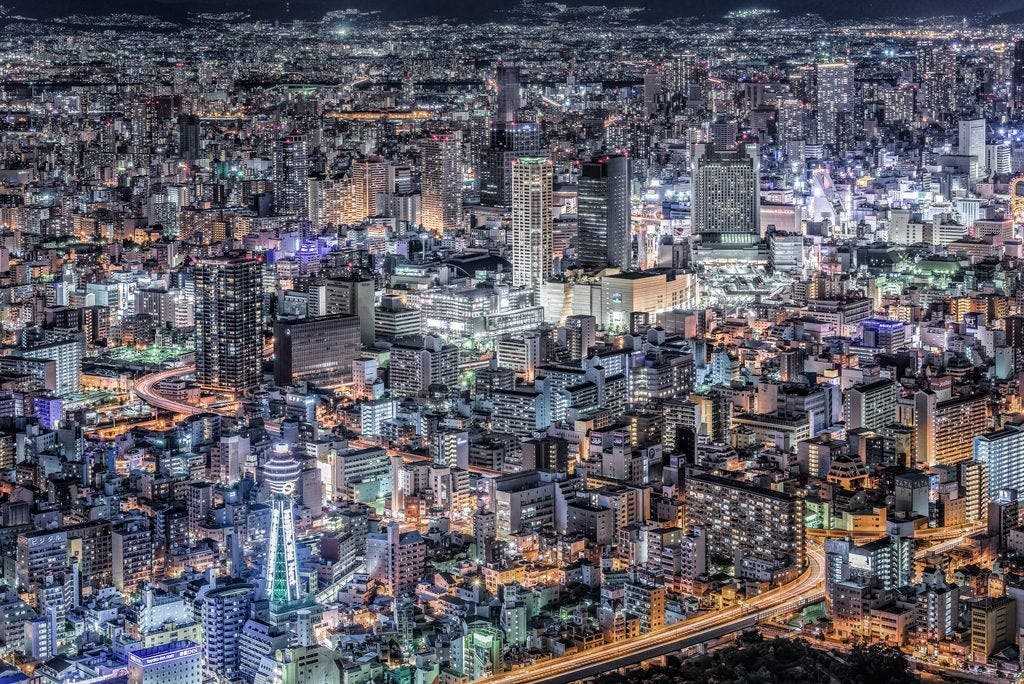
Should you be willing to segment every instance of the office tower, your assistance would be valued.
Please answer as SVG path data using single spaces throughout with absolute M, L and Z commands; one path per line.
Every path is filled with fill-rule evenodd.
M 512 228 L 512 253 L 513 285 L 526 287 L 532 291 L 534 302 L 538 301 L 542 285 L 552 274 L 553 225 L 552 204 L 553 180 L 553 165 L 548 159 L 535 157 L 523 157 L 513 161 Z
M 703 526 L 707 534 L 707 553 L 730 559 L 734 563 L 736 576 L 768 581 L 773 581 L 800 571 L 804 565 L 805 555 L 803 500 L 791 495 L 708 474 L 698 474 L 686 477 L 686 521 L 688 526 Z M 713 527 L 707 521 L 717 521 Z
M 256 259 L 238 256 L 203 258 L 198 264 L 196 274 L 196 375 L 200 385 L 222 391 L 245 392 L 258 386 L 261 380 L 262 338 L 262 300 L 261 265 Z
M 480 182 L 480 198 L 482 205 L 510 207 L 512 192 L 512 163 L 519 156 L 548 157 L 548 151 L 542 147 L 540 125 L 532 122 L 510 122 L 498 121 L 490 128 L 488 146 L 482 150 L 479 164 Z
M 863 427 L 872 430 L 879 430 L 895 420 L 896 404 L 896 384 L 890 379 L 881 379 L 870 382 L 857 383 L 844 394 L 844 420 L 847 431 Z
M 349 223 L 359 223 L 368 217 L 380 215 L 385 211 L 385 196 L 394 189 L 389 184 L 391 169 L 387 159 L 377 156 L 354 160 L 351 165 L 347 201 L 343 212 L 344 222 Z
M 422 142 L 422 177 L 421 182 L 422 224 L 424 228 L 438 233 L 458 225 L 462 209 L 460 164 L 461 150 L 460 140 L 454 132 L 432 134 Z
M 878 318 L 868 318 L 859 322 L 863 346 L 880 350 L 885 353 L 891 354 L 906 348 L 908 343 L 907 326 L 900 321 Z
M 931 390 L 916 392 L 914 399 L 915 463 L 922 465 L 952 465 L 972 458 L 974 438 L 984 433 L 988 427 L 988 398 L 984 393 L 947 398 Z
M 984 119 L 971 119 L 959 121 L 958 150 L 959 155 L 971 157 L 970 167 L 971 171 L 970 180 L 978 180 L 985 177 L 987 164 L 986 141 L 986 123 Z
M 823 63 L 816 66 L 816 79 L 817 83 L 815 108 L 817 112 L 818 136 L 818 143 L 824 145 L 836 145 L 841 115 L 848 113 L 852 109 L 854 90 L 854 72 L 853 65 L 848 63 Z
M 201 128 L 199 117 L 194 115 L 183 115 L 178 116 L 179 152 L 182 158 L 193 161 L 199 157 L 200 150 Z
M 265 572 L 265 592 L 272 606 L 284 606 L 295 601 L 300 597 L 298 581 L 298 569 L 293 510 L 293 499 L 297 480 L 301 470 L 300 464 L 292 455 L 288 444 L 279 443 L 274 445 L 273 454 L 264 467 L 265 482 L 271 493 L 271 520 Z
M 581 165 L 578 187 L 578 235 L 579 263 L 591 267 L 613 266 L 625 270 L 631 266 L 631 214 L 630 191 L 630 161 L 628 157 L 616 155 L 600 157 Z
M 345 314 L 334 314 L 322 316 L 279 320 L 274 323 L 274 383 L 279 386 L 286 386 L 301 382 L 308 382 L 321 386 L 335 385 L 352 379 L 353 363 L 360 349 L 359 317 Z
M 1014 41 L 1013 50 L 1013 58 L 1011 78 L 1011 100 L 1014 110 L 1019 114 L 1024 108 L 1024 38 L 1018 38 Z
M 700 236 L 702 246 L 741 247 L 755 244 L 760 239 L 759 210 L 759 160 L 756 145 L 730 151 L 718 151 L 713 146 L 698 144 L 695 148 L 692 175 L 692 232 Z
M 520 67 L 510 65 L 498 65 L 496 71 L 496 83 L 497 87 L 495 113 L 494 120 L 501 122 L 514 122 L 518 117 L 518 111 L 521 105 L 520 96 Z
M 240 655 L 239 643 L 244 623 L 248 619 L 253 596 L 253 587 L 243 582 L 236 582 L 212 588 L 201 599 L 202 610 L 204 659 L 208 673 L 214 677 L 221 677 L 229 681 L 240 676 Z
M 307 152 L 307 143 L 305 135 L 294 129 L 290 134 L 275 141 L 274 150 L 274 196 L 275 208 L 278 214 L 294 215 L 305 218 L 308 212 L 308 180 L 309 168 Z
M 709 141 L 717 150 L 724 151 L 736 149 L 737 145 L 737 139 L 739 135 L 739 123 L 736 119 L 724 117 L 717 117 L 708 126 Z
M 391 295 L 384 295 L 381 299 L 380 307 L 373 310 L 373 324 L 375 336 L 381 339 L 392 340 L 415 336 L 421 334 L 423 330 L 423 312 L 419 309 L 405 306 L 399 297 Z

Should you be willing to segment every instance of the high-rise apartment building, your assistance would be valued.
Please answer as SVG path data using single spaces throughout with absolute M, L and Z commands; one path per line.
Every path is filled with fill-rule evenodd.
M 513 284 L 529 288 L 533 293 L 535 301 L 539 301 L 539 295 L 544 283 L 552 275 L 553 224 L 552 205 L 553 179 L 553 165 L 548 159 L 533 157 L 523 157 L 513 161 L 512 230 L 512 256 Z
M 262 307 L 261 264 L 253 258 L 231 255 L 204 259 L 199 262 L 196 273 L 196 374 L 199 385 L 223 391 L 244 392 L 259 386 L 261 377 L 262 341 Z
M 439 338 L 427 336 L 397 339 L 391 348 L 391 356 L 389 370 L 390 388 L 394 396 L 420 396 L 426 393 L 431 385 L 450 387 L 456 384 L 458 376 L 458 347 L 443 344 Z
M 862 428 L 873 430 L 879 430 L 895 420 L 896 410 L 896 384 L 890 379 L 879 379 L 870 382 L 858 383 L 848 390 L 843 397 L 845 426 L 847 430 Z
M 187 115 L 183 114 L 178 116 L 179 152 L 182 158 L 191 161 L 198 158 L 200 151 L 201 129 L 199 117 L 194 115 Z
M 739 481 L 702 473 L 686 477 L 686 521 L 688 526 L 703 527 L 707 535 L 707 553 L 731 559 L 737 576 L 773 581 L 804 566 L 805 554 L 803 500 L 788 494 L 755 486 Z
M 1000 490 L 1013 490 L 1024 491 L 1024 426 L 1016 425 L 1008 425 L 1002 429 L 973 437 L 973 456 L 975 460 L 987 466 L 988 495 L 993 498 Z
M 358 223 L 369 217 L 383 213 L 385 208 L 385 195 L 393 190 L 390 186 L 391 169 L 387 160 L 381 157 L 375 156 L 356 160 L 351 163 L 348 190 L 343 215 L 346 223 Z
M 843 62 L 818 64 L 816 68 L 816 79 L 817 85 L 815 107 L 817 114 L 818 143 L 824 145 L 836 145 L 841 115 L 849 113 L 852 108 L 854 92 L 854 69 L 852 64 Z
M 275 143 L 273 164 L 275 205 L 277 213 L 305 217 L 308 212 L 308 179 L 309 169 L 306 136 L 297 130 L 293 130 L 290 134 L 278 139 Z
M 986 132 L 986 123 L 984 119 L 969 119 L 959 121 L 958 132 L 958 155 L 971 157 L 970 167 L 970 180 L 979 180 L 985 176 L 987 167 Z
M 207 671 L 212 677 L 221 677 L 229 681 L 240 676 L 241 668 L 239 642 L 244 623 L 248 619 L 251 604 L 253 600 L 253 586 L 243 582 L 235 582 L 210 589 L 201 600 L 201 609 L 204 639 L 204 658 Z
M 918 391 L 914 398 L 915 462 L 922 465 L 952 465 L 969 459 L 973 456 L 974 438 L 987 430 L 989 421 L 988 397 L 984 394 L 976 394 L 945 398 L 933 391 Z
M 439 232 L 457 226 L 460 220 L 462 207 L 460 162 L 461 154 L 461 143 L 456 133 L 446 132 L 430 134 L 421 144 L 422 153 L 421 212 L 423 227 L 434 232 Z

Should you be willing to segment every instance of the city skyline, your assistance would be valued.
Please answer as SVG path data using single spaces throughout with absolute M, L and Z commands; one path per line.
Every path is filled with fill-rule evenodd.
M 153 11 L 32 20 L 0 9 L 0 515 L 0 681 L 4 684 L 547 684 L 711 677 L 798 681 L 800 676 L 906 682 L 937 677 L 1024 680 L 1024 29 L 1006 17 L 879 18 L 863 5 L 824 17 L 798 5 L 703 9 L 542 4 L 449 6 L 446 20 L 336 9 L 328 15 L 292 0 L 266 14 L 174 4 Z

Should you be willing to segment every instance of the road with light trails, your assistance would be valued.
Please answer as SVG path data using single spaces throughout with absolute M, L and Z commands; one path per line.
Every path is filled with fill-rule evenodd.
M 179 378 L 194 373 L 195 369 L 194 365 L 189 365 L 153 373 L 140 378 L 134 383 L 133 391 L 139 399 L 153 407 L 178 414 L 189 416 L 205 413 L 212 413 L 227 417 L 234 417 L 237 413 L 237 406 L 231 407 L 209 407 L 197 406 L 167 397 L 159 393 L 156 389 L 156 385 L 167 380 Z
M 204 413 L 212 413 L 227 417 L 235 417 L 237 413 L 237 406 L 219 407 L 201 407 L 169 398 L 156 391 L 155 386 L 164 381 L 182 377 L 195 373 L 195 364 L 191 364 L 152 373 L 136 380 L 132 389 L 139 399 L 152 407 L 189 416 Z M 263 343 L 261 351 L 264 359 L 270 359 L 273 354 L 273 341 Z
M 815 544 L 807 547 L 808 568 L 793 582 L 752 598 L 742 606 L 735 606 L 698 617 L 631 640 L 607 644 L 564 657 L 545 661 L 526 667 L 479 680 L 491 684 L 524 684 L 529 683 L 564 684 L 604 673 L 666 654 L 753 626 L 766 617 L 766 611 L 773 614 L 799 609 L 809 599 L 823 596 L 825 559 L 823 549 Z

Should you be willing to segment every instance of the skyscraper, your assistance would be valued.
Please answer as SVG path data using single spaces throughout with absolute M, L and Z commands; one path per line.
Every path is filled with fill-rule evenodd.
M 199 117 L 194 115 L 183 115 L 178 116 L 179 146 L 179 150 L 181 157 L 190 161 L 194 160 L 199 157 L 201 130 Z
M 348 200 L 345 207 L 344 218 L 348 223 L 358 223 L 370 216 L 381 214 L 383 209 L 383 195 L 393 189 L 389 187 L 389 163 L 381 157 L 375 156 L 370 158 L 353 160 L 351 167 Z
M 759 160 L 756 146 L 747 146 L 738 150 L 720 151 L 709 145 L 698 144 L 695 149 L 692 174 L 692 232 L 700 235 L 702 246 L 714 246 L 735 247 L 755 244 L 760 237 L 759 216 Z
M 496 70 L 497 93 L 496 97 L 495 120 L 503 122 L 512 122 L 516 120 L 518 111 L 521 105 L 520 96 L 520 70 L 518 66 L 504 65 L 499 65 Z
M 287 443 L 274 444 L 273 454 L 264 467 L 265 481 L 272 495 L 270 532 L 265 573 L 265 592 L 272 606 L 284 606 L 299 599 L 298 569 L 293 511 L 293 497 L 301 466 L 291 453 Z
M 819 63 L 816 68 L 817 83 L 816 100 L 818 131 L 818 144 L 835 145 L 837 141 L 837 133 L 841 114 L 849 111 L 852 107 L 854 88 L 854 71 L 850 63 Z
M 629 157 L 616 155 L 601 157 L 582 164 L 580 173 L 578 189 L 578 214 L 579 260 L 582 265 L 597 267 L 612 266 L 627 270 L 631 263 L 630 164 Z
M 509 206 L 511 202 L 511 174 L 512 162 L 519 156 L 547 157 L 549 153 L 542 146 L 540 131 L 540 126 L 533 122 L 516 122 L 510 123 L 502 121 L 496 123 L 491 127 L 488 146 L 481 152 L 480 167 L 480 198 L 482 204 L 490 206 Z
M 458 137 L 452 132 L 432 134 L 422 142 L 422 179 L 421 183 L 422 223 L 424 228 L 437 232 L 456 226 L 459 222 L 461 211 L 461 177 L 459 165 L 460 155 L 460 145 Z
M 231 255 L 204 259 L 199 262 L 196 273 L 196 373 L 199 384 L 205 387 L 234 392 L 245 392 L 259 385 L 261 378 L 262 324 L 262 297 L 259 262 L 252 258 Z
M 513 161 L 512 186 L 512 253 L 513 285 L 530 287 L 534 294 L 534 301 L 538 301 L 541 288 L 552 272 L 553 217 L 552 213 L 553 165 L 548 159 L 536 157 L 523 157 Z
M 307 144 L 305 136 L 297 130 L 293 130 L 290 134 L 277 140 L 274 147 L 274 165 L 275 203 L 278 213 L 306 217 L 308 210 L 308 176 L 309 170 L 307 152 Z

